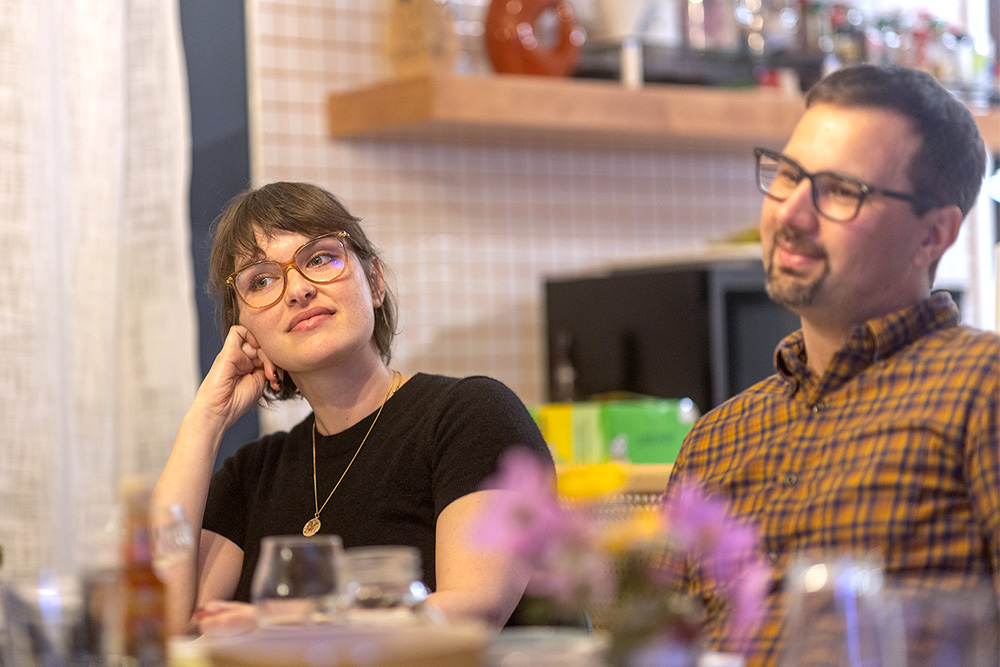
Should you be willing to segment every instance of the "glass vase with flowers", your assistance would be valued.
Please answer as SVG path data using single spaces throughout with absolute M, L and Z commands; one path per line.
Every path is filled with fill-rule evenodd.
M 479 520 L 472 539 L 483 548 L 511 552 L 533 571 L 526 593 L 534 606 L 545 610 L 535 618 L 565 618 L 580 610 L 601 621 L 594 624 L 607 638 L 606 662 L 612 667 L 695 666 L 701 654 L 702 606 L 684 591 L 684 578 L 696 571 L 699 577 L 709 577 L 726 596 L 728 629 L 737 646 L 755 626 L 769 573 L 759 555 L 757 531 L 731 516 L 726 505 L 694 485 L 681 485 L 676 493 L 663 501 L 629 506 L 620 493 L 626 478 L 623 467 L 611 464 L 572 468 L 553 480 L 550 471 L 531 454 L 513 448 L 500 463 L 498 474 L 484 486 L 509 491 Z

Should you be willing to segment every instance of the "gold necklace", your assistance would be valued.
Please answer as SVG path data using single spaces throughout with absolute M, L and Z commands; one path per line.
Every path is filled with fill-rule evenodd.
M 315 415 L 312 427 L 312 446 L 313 478 L 315 513 L 313 518 L 307 521 L 302 530 L 304 536 L 310 537 L 316 534 L 321 526 L 319 516 L 346 475 L 354 461 L 360 452 L 378 419 L 387 400 L 398 389 L 397 380 L 400 376 L 399 371 L 393 371 L 393 376 L 386 393 L 373 421 L 362 441 L 342 474 L 321 507 L 318 503 L 316 461 L 316 420 Z

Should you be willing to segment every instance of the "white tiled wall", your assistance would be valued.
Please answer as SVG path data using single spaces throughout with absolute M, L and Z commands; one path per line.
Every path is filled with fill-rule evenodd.
M 382 40 L 389 0 L 249 0 L 254 180 L 303 180 L 315 182 L 338 194 L 382 249 L 395 277 L 400 298 L 402 327 L 393 364 L 405 372 L 423 371 L 459 375 L 482 373 L 502 379 L 528 403 L 545 400 L 543 280 L 547 275 L 694 248 L 755 223 L 761 201 L 752 182 L 752 159 L 748 151 L 700 154 L 646 150 L 516 146 L 333 140 L 324 134 L 324 100 L 328 93 L 392 75 Z
M 394 274 L 401 305 L 401 326 L 393 364 L 403 370 L 463 375 L 483 372 L 507 382 L 527 403 L 545 399 L 542 281 L 546 275 L 599 266 L 612 260 L 671 253 L 754 223 L 760 203 L 752 182 L 752 159 L 745 153 L 701 155 L 627 150 L 330 140 L 324 133 L 324 98 L 332 91 L 392 76 L 381 38 L 389 7 L 385 0 L 361 3 L 350 0 L 258 0 L 249 4 L 252 90 L 256 90 L 253 145 L 256 181 L 301 180 L 316 182 L 340 196 L 381 248 Z

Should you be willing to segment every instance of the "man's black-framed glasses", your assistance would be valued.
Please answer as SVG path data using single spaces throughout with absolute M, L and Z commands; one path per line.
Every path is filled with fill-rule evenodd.
M 345 272 L 348 260 L 348 253 L 346 241 L 349 237 L 346 231 L 339 231 L 310 240 L 298 248 L 290 261 L 280 262 L 266 259 L 250 263 L 227 277 L 226 281 L 244 304 L 253 309 L 263 309 L 275 304 L 283 297 L 287 283 L 287 270 L 295 267 L 303 277 L 314 284 L 326 284 L 334 282 Z
M 856 217 L 867 196 L 875 195 L 893 198 L 907 202 L 919 213 L 933 207 L 931 200 L 923 196 L 880 188 L 838 173 L 826 171 L 810 173 L 793 159 L 779 152 L 755 147 L 757 186 L 763 194 L 777 201 L 786 201 L 804 177 L 810 181 L 813 207 L 822 215 L 834 221 L 846 222 Z

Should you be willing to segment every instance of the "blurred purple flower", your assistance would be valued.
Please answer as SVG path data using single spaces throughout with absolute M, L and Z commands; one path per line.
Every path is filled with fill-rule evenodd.
M 564 511 L 561 532 L 537 562 L 537 566 L 528 585 L 528 592 L 535 596 L 550 598 L 560 604 L 569 606 L 582 604 L 587 600 L 605 600 L 615 596 L 616 590 L 613 564 L 601 545 L 601 535 L 591 516 L 581 511 Z
M 758 535 L 754 528 L 739 521 L 730 515 L 726 503 L 708 494 L 696 485 L 683 484 L 677 493 L 665 503 L 664 510 L 671 540 L 678 549 L 699 560 L 707 575 L 719 584 L 736 580 L 749 562 L 754 560 L 759 552 Z
M 760 615 L 761 605 L 770 581 L 771 570 L 762 561 L 758 534 L 755 528 L 732 516 L 725 502 L 710 495 L 698 486 L 684 482 L 675 494 L 665 502 L 663 510 L 666 516 L 671 540 L 687 560 L 699 567 L 703 576 L 721 589 L 726 590 L 730 611 L 730 630 L 732 639 L 738 644 L 748 637 Z
M 761 561 L 757 560 L 748 564 L 734 581 L 729 597 L 732 613 L 730 622 L 731 636 L 738 646 L 747 641 L 754 627 L 761 617 L 762 613 L 762 604 L 771 581 L 771 569 Z
M 565 523 L 564 513 L 557 501 L 554 482 L 550 469 L 543 464 L 536 455 L 523 448 L 513 448 L 506 451 L 500 460 L 498 474 L 484 482 L 483 488 L 504 491 L 473 528 L 475 541 L 484 548 L 503 550 L 536 562 L 559 537 Z
M 727 503 L 688 483 L 681 484 L 657 513 L 636 514 L 614 521 L 597 511 L 601 502 L 559 502 L 551 468 L 526 449 L 511 449 L 501 458 L 497 474 L 482 487 L 502 491 L 474 527 L 473 538 L 483 548 L 503 551 L 524 560 L 533 569 L 527 592 L 560 605 L 612 604 L 633 610 L 632 619 L 654 636 L 667 624 L 683 626 L 694 619 L 678 601 L 685 598 L 682 581 L 690 566 L 726 597 L 731 637 L 737 647 L 743 644 L 756 624 L 772 572 L 761 560 L 757 531 L 730 514 Z M 623 642 L 639 636 L 625 624 L 615 636 Z

